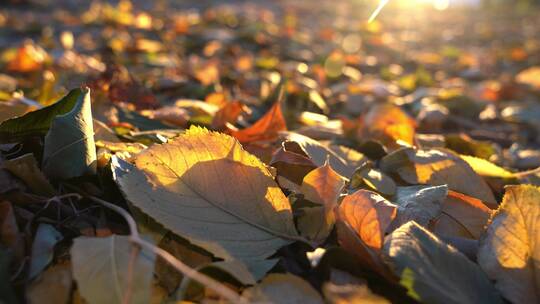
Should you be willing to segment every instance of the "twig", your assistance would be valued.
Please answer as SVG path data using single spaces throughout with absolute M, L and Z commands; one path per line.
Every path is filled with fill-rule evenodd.
M 154 253 L 176 269 L 178 271 L 190 278 L 213 290 L 224 298 L 233 303 L 249 303 L 247 300 L 229 288 L 215 280 L 201 273 L 185 264 L 166 251 L 140 238 L 135 221 L 127 211 L 116 205 L 93 196 L 88 196 L 91 200 L 100 204 L 120 214 L 126 221 L 130 230 L 130 241 L 134 244 L 146 249 Z
M 514 173 L 514 176 L 517 178 L 523 178 L 533 174 L 540 173 L 540 167 L 538 167 L 538 168 L 526 171 L 525 171 Z

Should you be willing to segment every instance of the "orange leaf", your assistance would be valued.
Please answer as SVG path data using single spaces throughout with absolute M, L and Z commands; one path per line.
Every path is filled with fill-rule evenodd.
M 230 102 L 225 104 L 216 114 L 213 118 L 211 125 L 213 129 L 219 130 L 224 129 L 227 123 L 235 123 L 239 116 L 245 111 L 245 107 L 242 103 L 238 101 L 233 101 L 235 102 Z
M 375 139 L 379 140 L 391 148 L 398 148 L 399 146 L 396 142 L 399 140 L 412 145 L 414 139 L 416 124 L 414 120 L 399 107 L 391 104 L 386 103 L 384 104 L 378 104 L 372 107 L 366 115 L 362 119 L 362 124 L 359 129 L 358 136 L 359 140 Z
M 359 261 L 366 266 L 392 281 L 393 277 L 382 260 L 380 254 L 385 232 L 394 218 L 396 218 L 397 208 L 385 199 L 374 192 L 364 190 L 360 190 L 346 197 L 341 204 L 336 210 L 337 219 L 336 223 L 338 240 L 340 245 L 346 250 L 357 257 Z
M 435 224 L 432 230 L 437 233 L 445 236 L 462 237 L 472 239 L 478 239 L 484 231 L 492 211 L 480 200 L 455 191 L 449 190 L 448 195 L 442 206 L 442 214 Z
M 47 55 L 44 50 L 37 46 L 31 43 L 24 43 L 21 47 L 17 49 L 17 52 L 15 56 L 12 60 L 8 62 L 7 67 L 8 71 L 19 72 L 30 72 L 35 71 L 40 69 Z
M 382 246 L 386 229 L 387 229 L 392 221 L 396 217 L 397 211 L 397 207 L 375 192 L 364 190 L 359 190 L 353 194 L 345 197 L 342 203 L 339 207 L 338 212 L 340 219 L 347 222 L 365 244 L 371 248 L 379 250 Z
M 285 120 L 281 110 L 280 102 L 276 102 L 268 112 L 261 118 L 251 126 L 245 129 L 237 131 L 230 131 L 229 133 L 243 143 L 258 141 L 271 141 L 277 139 L 280 131 L 286 131 L 287 129 Z

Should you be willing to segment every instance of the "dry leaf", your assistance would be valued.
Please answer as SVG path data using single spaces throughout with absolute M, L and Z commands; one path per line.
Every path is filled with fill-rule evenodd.
M 392 153 L 386 156 L 381 160 L 380 167 L 383 171 L 390 173 L 395 173 L 400 176 L 403 180 L 411 184 L 426 184 L 436 186 L 446 184 L 452 190 L 480 199 L 491 207 L 496 207 L 497 203 L 491 190 L 484 180 L 463 160 L 456 154 L 446 149 L 417 150 L 410 148 L 403 148 Z
M 299 277 L 291 274 L 279 274 L 270 274 L 257 285 L 244 291 L 243 295 L 251 302 L 255 303 L 290 304 L 301 303 L 320 304 L 324 303 L 323 300 L 317 291 L 308 283 Z
M 398 148 L 401 146 L 395 142 L 402 141 L 410 145 L 413 145 L 416 125 L 415 121 L 410 117 L 399 107 L 388 103 L 383 104 L 377 104 L 371 107 L 367 114 L 361 119 L 361 124 L 357 136 L 360 141 L 364 141 L 370 139 L 374 139 L 379 140 L 391 148 Z
M 495 281 L 496 286 L 503 296 L 513 303 L 540 303 L 540 189 L 536 187 L 527 185 L 508 186 L 501 205 L 492 218 L 485 235 L 481 238 L 478 255 L 478 263 L 491 279 Z
M 480 303 L 491 304 L 503 302 L 498 293 L 487 277 L 478 266 L 454 248 L 443 242 L 413 221 L 401 226 L 386 238 L 383 251 L 395 274 L 400 277 L 400 284 L 408 289 L 408 295 L 421 302 L 430 303 L 476 304 Z
M 127 199 L 135 206 L 178 235 L 222 258 L 246 260 L 264 259 L 281 247 L 298 238 L 294 225 L 289 201 L 275 183 L 267 167 L 255 157 L 243 150 L 240 144 L 232 137 L 193 126 L 185 133 L 166 144 L 153 146 L 135 157 L 133 166 L 119 160 L 113 165 L 116 180 Z
M 336 212 L 336 218 L 337 233 L 339 244 L 346 250 L 357 257 L 361 263 L 392 281 L 392 277 L 388 272 L 387 268 L 380 257 L 380 253 L 386 230 L 396 216 L 397 208 L 379 195 L 373 192 L 365 190 L 359 190 L 353 194 L 345 197 Z
M 278 138 L 279 132 L 286 131 L 287 129 L 286 123 L 281 108 L 281 104 L 278 100 L 270 109 L 267 113 L 251 126 L 245 129 L 235 131 L 233 130 L 228 132 L 242 143 L 247 143 L 257 141 L 271 141 Z
M 480 200 L 474 198 L 454 191 L 448 191 L 448 195 L 446 199 L 442 204 L 442 214 L 433 226 L 432 230 L 436 233 L 441 235 L 455 237 L 461 237 L 474 239 L 478 239 L 483 232 L 491 214 L 491 210 Z

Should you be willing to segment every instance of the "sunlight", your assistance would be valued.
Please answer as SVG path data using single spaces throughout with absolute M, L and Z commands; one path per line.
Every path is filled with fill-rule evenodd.
M 405 8 L 413 8 L 424 7 L 427 5 L 432 5 L 434 9 L 441 11 L 448 9 L 450 5 L 450 0 L 394 0 L 391 2 L 397 2 L 398 6 Z M 378 5 L 369 18 L 368 23 L 370 23 L 375 20 L 382 10 L 391 0 L 380 0 Z

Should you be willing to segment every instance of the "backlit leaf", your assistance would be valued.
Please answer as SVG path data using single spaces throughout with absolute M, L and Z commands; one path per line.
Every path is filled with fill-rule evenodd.
M 477 198 L 481 200 L 490 206 L 497 206 L 496 201 L 491 190 L 484 180 L 463 160 L 456 154 L 446 149 L 416 150 L 412 148 L 403 148 L 392 153 L 384 157 L 381 161 L 380 166 L 383 171 L 396 174 L 410 184 L 426 184 L 435 186 L 447 184 L 449 189 Z
M 481 239 L 478 254 L 478 263 L 491 279 L 495 281 L 496 286 L 503 296 L 513 303 L 538 303 L 540 299 L 540 189 L 536 187 L 527 185 L 508 186 L 502 202 L 499 208 L 493 216 L 485 234 Z
M 127 199 L 135 206 L 175 233 L 221 258 L 247 260 L 264 259 L 281 247 L 299 238 L 294 227 L 289 201 L 275 183 L 267 167 L 255 157 L 243 150 L 240 144 L 232 137 L 192 126 L 186 133 L 163 145 L 155 145 L 134 157 L 134 166 L 119 160 L 113 165 L 117 182 Z

